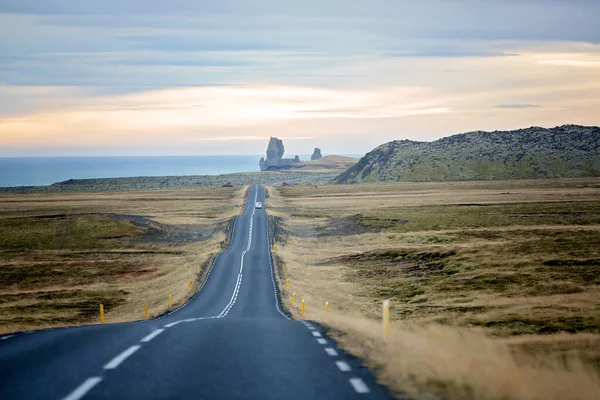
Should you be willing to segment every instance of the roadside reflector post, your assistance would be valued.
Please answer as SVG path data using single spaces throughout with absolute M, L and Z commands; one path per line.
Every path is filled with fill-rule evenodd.
M 201 268 L 199 265 L 197 268 L 197 274 L 199 275 L 200 274 Z
M 304 299 L 302 299 L 301 304 L 301 312 L 303 318 L 305 314 L 305 303 Z
M 148 305 L 146 304 L 144 304 L 144 318 L 147 319 L 149 318 L 148 307 Z
M 192 280 L 188 280 L 188 290 L 191 290 L 192 288 Z
M 286 289 L 289 289 L 290 284 L 290 280 L 288 279 L 286 279 Z
M 282 263 L 282 272 L 286 271 L 285 270 L 285 263 Z
M 104 308 L 103 304 L 100 304 L 99 308 L 100 310 L 100 323 L 103 324 L 105 323 L 104 314 Z
M 168 308 L 171 309 L 172 307 L 172 295 L 169 295 L 168 302 Z
M 390 301 L 386 299 L 383 303 L 383 333 L 385 337 L 389 334 L 390 326 Z
M 325 312 L 329 312 L 329 302 L 325 302 Z
M 292 293 L 292 304 L 295 304 L 296 296 L 296 294 L 294 293 Z

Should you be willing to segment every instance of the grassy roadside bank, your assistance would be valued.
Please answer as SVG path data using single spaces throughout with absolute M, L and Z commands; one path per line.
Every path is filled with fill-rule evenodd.
M 0 333 L 98 322 L 98 304 L 104 303 L 107 323 L 143 319 L 143 303 L 148 304 L 151 317 L 166 311 L 168 295 L 172 295 L 174 307 L 189 298 L 188 279 L 199 284 L 214 255 L 226 238 L 227 224 L 241 209 L 246 188 L 203 188 L 199 189 L 73 193 L 0 194 Z M 198 278 L 197 269 L 200 265 L 201 273 Z
M 307 318 L 325 323 L 349 351 L 365 359 L 385 384 L 418 398 L 434 398 L 439 395 L 460 399 L 591 399 L 600 396 L 600 191 L 599 179 L 363 185 L 269 188 L 268 210 L 280 224 L 277 255 L 286 263 L 282 279 L 291 279 L 290 292 L 283 290 L 286 306 L 298 317 L 298 304 L 290 304 L 291 291 L 307 301 Z M 384 341 L 379 321 L 382 299 L 392 299 L 392 334 Z M 331 313 L 323 313 L 325 300 L 330 303 Z

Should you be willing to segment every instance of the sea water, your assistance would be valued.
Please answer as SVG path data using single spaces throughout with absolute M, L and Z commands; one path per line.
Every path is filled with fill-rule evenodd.
M 238 156 L 161 156 L 111 157 L 28 157 L 0 158 L 0 187 L 13 186 L 31 186 L 46 185 L 71 179 L 126 177 L 151 176 L 217 175 L 233 173 L 258 171 L 261 156 L 242 155 Z
M 42 186 L 73 179 L 114 178 L 152 176 L 218 175 L 243 172 L 254 172 L 259 171 L 259 162 L 261 155 L 232 155 L 228 156 L 138 156 L 72 157 L 0 157 L 0 187 L 19 186 Z M 298 155 L 301 161 L 310 161 L 310 155 Z M 359 158 L 365 154 L 342 154 L 345 156 Z

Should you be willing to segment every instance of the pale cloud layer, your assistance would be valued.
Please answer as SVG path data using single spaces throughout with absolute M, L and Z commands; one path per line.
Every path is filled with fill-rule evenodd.
M 464 131 L 520 128 L 533 125 L 552 126 L 567 123 L 600 125 L 600 32 L 597 28 L 600 2 L 589 0 L 447 0 L 399 1 L 309 0 L 299 3 L 270 0 L 204 2 L 195 0 L 147 1 L 3 0 L 0 4 L 0 155 L 147 154 L 261 154 L 270 135 L 285 138 L 290 153 L 308 153 L 317 145 L 328 153 L 362 153 L 390 139 L 430 140 Z

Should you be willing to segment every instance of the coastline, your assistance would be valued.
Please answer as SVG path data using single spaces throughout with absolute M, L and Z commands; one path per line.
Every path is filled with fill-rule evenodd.
M 83 191 L 145 190 L 154 189 L 187 189 L 203 187 L 221 187 L 229 182 L 235 187 L 254 184 L 274 186 L 280 185 L 284 182 L 292 182 L 296 184 L 324 184 L 339 175 L 339 171 L 328 171 L 322 172 L 308 171 L 304 172 L 296 171 L 266 171 L 264 172 L 251 172 L 216 175 L 153 176 L 145 176 L 117 178 L 73 179 L 44 186 L 18 186 L 0 187 L 0 193 L 29 193 L 52 192 Z

